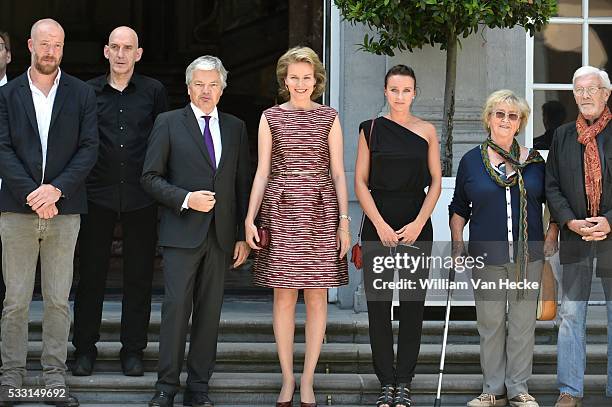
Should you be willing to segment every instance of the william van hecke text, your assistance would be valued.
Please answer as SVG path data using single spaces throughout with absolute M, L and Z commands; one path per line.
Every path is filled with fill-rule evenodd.
M 446 279 L 420 279 L 416 280 L 404 279 L 400 279 L 397 281 L 385 281 L 382 279 L 375 279 L 373 282 L 373 287 L 378 290 L 405 290 L 418 289 L 437 290 L 467 290 L 469 289 L 494 290 L 506 289 L 511 290 L 539 290 L 539 282 L 535 281 L 529 281 L 525 279 L 518 281 L 511 279 L 500 279 L 496 281 L 491 281 L 473 278 L 468 281 L 454 281 L 450 282 Z

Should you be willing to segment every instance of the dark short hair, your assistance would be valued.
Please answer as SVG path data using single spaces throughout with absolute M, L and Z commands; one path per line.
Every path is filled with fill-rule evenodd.
M 412 77 L 414 81 L 415 90 L 416 90 L 417 84 L 416 77 L 413 69 L 410 67 L 403 64 L 398 64 L 389 69 L 385 76 L 384 81 L 384 85 L 386 89 L 388 81 L 390 76 L 399 75 Z
M 0 37 L 3 41 L 5 45 L 6 50 L 10 52 L 11 47 L 10 46 L 10 38 L 8 33 L 4 31 L 0 30 Z
M 546 116 L 553 127 L 558 127 L 565 122 L 566 116 L 567 116 L 565 106 L 559 101 L 555 100 L 551 100 L 543 104 L 542 107 L 543 116 Z

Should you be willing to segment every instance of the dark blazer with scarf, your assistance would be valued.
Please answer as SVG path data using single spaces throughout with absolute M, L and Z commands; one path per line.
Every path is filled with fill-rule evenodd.
M 187 104 L 184 108 L 162 113 L 157 117 L 150 137 L 143 168 L 141 183 L 146 192 L 163 205 L 162 210 L 159 235 L 159 245 L 180 248 L 195 248 L 202 244 L 207 234 L 211 221 L 214 216 L 217 239 L 221 247 L 228 253 L 232 253 L 235 242 L 245 240 L 244 221 L 246 216 L 251 183 L 248 139 L 245 122 L 231 115 L 219 111 L 219 123 L 222 147 L 222 152 L 217 170 L 214 170 L 204 142 L 203 136 L 191 106 Z M 199 190 L 207 190 L 215 192 L 216 203 L 213 209 L 207 213 L 181 208 L 187 193 Z
M 2 181 L 0 192 L 0 212 L 34 213 L 25 201 L 27 196 L 42 184 L 51 184 L 60 189 L 64 195 L 56 204 L 60 214 L 78 214 L 87 212 L 85 180 L 97 160 L 98 138 L 96 103 L 94 91 L 82 81 L 62 71 L 54 102 L 49 130 L 46 163 L 44 178 L 42 172 L 42 150 L 34 105 L 28 79 L 27 72 L 10 81 L 0 89 L 0 177 Z
M 567 226 L 568 221 L 574 219 L 584 219 L 590 216 L 587 209 L 587 201 L 584 178 L 584 146 L 577 141 L 576 123 L 572 122 L 560 126 L 555 132 L 547 160 L 546 171 L 546 196 L 552 217 L 558 222 L 560 229 L 560 259 L 562 264 L 573 263 L 591 253 L 591 246 L 595 245 L 598 259 L 598 271 L 606 270 L 606 274 L 612 271 L 612 234 L 608 235 L 606 240 L 594 243 L 584 242 L 579 235 L 570 230 Z M 612 225 L 612 122 L 597 136 L 602 139 L 602 143 L 604 158 L 602 177 L 602 195 L 600 205 L 599 215 L 607 218 L 608 222 Z

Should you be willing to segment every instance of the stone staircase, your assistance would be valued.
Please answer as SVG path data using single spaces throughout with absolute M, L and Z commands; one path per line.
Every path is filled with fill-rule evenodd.
M 271 323 L 271 304 L 266 302 L 231 300 L 226 301 L 222 315 L 216 371 L 211 382 L 211 397 L 219 407 L 242 406 L 273 406 L 280 386 L 280 378 Z M 380 386 L 372 370 L 366 315 L 330 306 L 326 339 L 319 362 L 315 385 L 319 405 L 355 406 L 362 405 L 373 406 Z M 68 384 L 84 406 L 145 406 L 152 395 L 155 382 L 160 318 L 160 304 L 155 302 L 149 333 L 150 343 L 145 353 L 145 377 L 127 378 L 121 374 L 119 355 L 120 303 L 106 302 L 98 357 L 93 377 L 67 377 Z M 442 405 L 448 407 L 465 406 L 466 402 L 480 392 L 482 379 L 479 364 L 479 350 L 477 333 L 474 321 L 453 321 L 450 326 L 446 370 L 444 378 Z M 537 398 L 542 406 L 552 406 L 557 395 L 556 384 L 556 328 L 553 322 L 538 322 L 533 376 L 530 383 L 530 390 Z M 594 317 L 589 319 L 587 375 L 585 379 L 585 407 L 611 406 L 612 401 L 604 397 L 605 385 L 607 328 L 603 318 Z M 432 406 L 437 386 L 441 336 L 443 324 L 439 321 L 426 321 L 423 330 L 423 340 L 417 373 L 413 385 L 414 406 Z M 28 385 L 40 385 L 40 366 L 38 362 L 41 350 L 41 303 L 35 302 L 31 313 Z M 296 334 L 296 372 L 300 372 L 304 351 L 304 304 L 298 306 Z M 181 395 L 175 399 L 176 405 L 181 405 Z M 69 356 L 73 350 L 69 344 Z

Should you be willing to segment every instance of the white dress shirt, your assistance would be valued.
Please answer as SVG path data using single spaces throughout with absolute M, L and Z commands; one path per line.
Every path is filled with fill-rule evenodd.
M 214 145 L 216 166 L 218 168 L 222 151 L 221 135 L 219 123 L 219 119 L 217 107 L 214 108 L 209 114 L 205 114 L 196 106 L 192 103 L 190 103 L 191 108 L 195 116 L 200 128 L 200 133 L 204 138 L 205 120 L 202 116 L 210 116 L 209 123 L 209 127 Z M 189 192 L 185 198 L 182 207 L 184 209 L 189 209 L 188 202 L 191 192 Z
M 514 258 L 513 235 L 513 224 L 512 220 L 513 218 L 511 202 L 511 191 L 510 187 L 505 187 L 505 193 L 507 213 L 507 234 L 509 253 L 509 262 L 514 264 L 515 260 Z M 504 166 L 503 170 L 498 167 L 493 165 L 493 168 L 499 175 L 508 179 L 516 175 L 516 171 L 512 170 L 509 174 L 506 174 L 506 170 Z
M 44 180 L 45 166 L 46 168 L 47 149 L 49 130 L 54 102 L 58 87 L 61 75 L 61 71 L 58 67 L 58 73 L 54 81 L 52 88 L 47 96 L 34 85 L 30 76 L 30 72 L 31 68 L 28 68 L 27 75 L 32 95 L 33 102 L 36 114 L 37 123 L 42 150 L 42 173 L 41 180 Z

